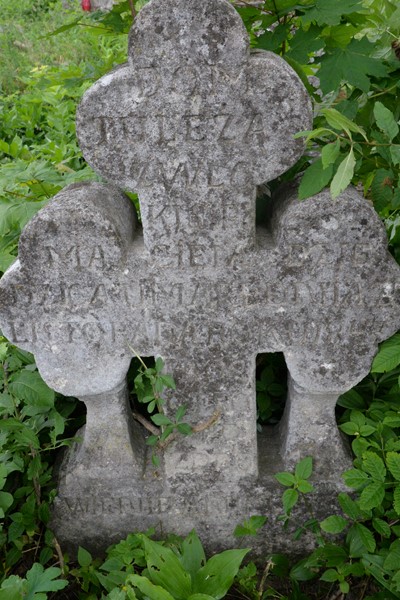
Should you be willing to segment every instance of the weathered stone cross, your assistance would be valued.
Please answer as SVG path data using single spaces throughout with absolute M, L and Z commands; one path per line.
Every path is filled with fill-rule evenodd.
M 245 479 L 256 482 L 258 493 L 267 488 L 265 459 L 257 452 L 255 386 L 255 358 L 258 353 L 284 351 L 290 375 L 290 393 L 281 431 L 280 452 L 287 466 L 310 453 L 327 479 L 335 480 L 349 460 L 335 424 L 334 409 L 338 395 L 353 386 L 367 373 L 378 344 L 398 328 L 398 268 L 386 249 L 385 232 L 372 208 L 353 190 L 334 203 L 327 192 L 299 204 L 295 188 L 286 189 L 273 203 L 268 227 L 255 233 L 255 186 L 276 177 L 293 165 L 303 150 L 302 143 L 293 139 L 295 132 L 311 127 L 311 105 L 300 80 L 283 60 L 269 52 L 249 54 L 247 36 L 239 17 L 227 0 L 152 0 L 141 11 L 130 35 L 129 62 L 97 82 L 85 95 L 77 114 L 77 131 L 85 158 L 101 175 L 118 186 L 139 194 L 143 231 L 137 228 L 132 203 L 114 187 L 95 183 L 69 186 L 32 220 L 21 237 L 19 259 L 0 282 L 0 324 L 5 334 L 16 344 L 34 352 L 41 373 L 51 388 L 83 399 L 89 409 L 83 443 L 64 467 L 66 475 L 59 496 L 103 494 L 124 488 L 129 495 L 144 487 L 145 461 L 141 434 L 130 421 L 124 381 L 133 350 L 143 356 L 162 355 L 178 386 L 169 399 L 168 411 L 186 403 L 189 423 L 205 422 L 218 409 L 221 418 L 213 427 L 175 443 L 165 452 L 160 489 L 167 491 L 197 480 L 203 490 Z

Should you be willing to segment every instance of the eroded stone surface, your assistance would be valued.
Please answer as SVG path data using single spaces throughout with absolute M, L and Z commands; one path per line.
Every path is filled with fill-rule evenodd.
M 311 126 L 310 104 L 301 82 L 284 61 L 269 53 L 249 54 L 246 33 L 232 6 L 224 0 L 152 0 L 141 12 L 131 33 L 129 63 L 103 78 L 86 93 L 78 113 L 78 132 L 85 157 L 105 178 L 139 194 L 144 230 L 136 229 L 132 203 L 114 187 L 101 184 L 79 184 L 65 189 L 29 223 L 21 238 L 19 260 L 0 282 L 0 325 L 11 341 L 33 352 L 45 381 L 56 390 L 82 398 L 89 408 L 84 440 L 62 463 L 54 520 L 58 537 L 67 543 L 102 548 L 130 531 L 160 524 L 163 530 L 185 533 L 195 526 L 211 550 L 232 543 L 233 525 L 253 514 L 279 515 L 281 491 L 272 473 L 289 468 L 302 456 L 313 454 L 318 475 L 316 509 L 329 512 L 343 471 L 351 462 L 335 424 L 334 409 L 338 395 L 356 384 L 368 371 L 378 343 L 396 331 L 399 325 L 399 269 L 387 250 L 384 229 L 372 207 L 353 189 L 332 202 L 328 191 L 299 204 L 295 187 L 284 188 L 271 205 L 269 222 L 255 232 L 255 186 L 287 170 L 298 159 L 303 147 L 292 135 Z M 129 418 L 124 380 L 133 351 L 145 357 L 161 355 L 178 388 L 168 396 L 167 411 L 173 415 L 178 405 L 187 404 L 187 420 L 195 425 L 219 415 L 212 426 L 193 436 L 178 439 L 165 450 L 159 472 L 153 473 L 143 445 L 144 434 Z M 280 429 L 256 434 L 255 365 L 257 353 L 284 351 L 290 375 L 289 398 Z M 279 525 L 271 525 L 267 539 L 259 540 L 258 551 L 293 548 L 290 538 L 279 539 Z

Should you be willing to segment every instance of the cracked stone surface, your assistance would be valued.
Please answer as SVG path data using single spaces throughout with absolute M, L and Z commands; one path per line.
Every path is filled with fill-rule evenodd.
M 102 78 L 84 96 L 77 115 L 77 131 L 86 160 L 110 183 L 80 183 L 62 190 L 28 225 L 21 236 L 19 259 L 0 281 L 0 326 L 11 342 L 34 353 L 41 375 L 54 390 L 81 398 L 88 407 L 87 427 L 61 465 L 52 525 L 59 539 L 74 549 L 78 544 L 99 550 L 133 530 L 161 525 L 163 531 L 186 533 L 195 526 L 210 550 L 238 544 L 231 535 L 236 524 L 253 514 L 270 515 L 268 535 L 251 542 L 259 553 L 272 550 L 300 552 L 310 543 L 306 538 L 296 543 L 272 519 L 281 512 L 281 490 L 272 473 L 291 468 L 302 456 L 314 456 L 317 491 L 313 501 L 318 515 L 331 514 L 341 482 L 340 473 L 352 463 L 336 425 L 334 411 L 337 398 L 367 375 L 378 344 L 400 328 L 399 268 L 388 252 L 385 231 L 372 207 L 352 188 L 333 201 L 327 191 L 300 203 L 295 184 L 281 189 L 271 203 L 267 224 L 255 231 L 255 186 L 284 172 L 294 164 L 303 151 L 302 141 L 292 139 L 297 131 L 311 128 L 311 105 L 300 80 L 283 60 L 268 52 L 249 54 L 247 35 L 239 17 L 227 0 L 152 0 L 141 11 L 131 32 L 128 63 Z M 187 422 L 204 423 L 217 413 L 219 418 L 201 433 L 177 439 L 161 456 L 161 467 L 155 471 L 150 465 L 142 428 L 131 419 L 125 380 L 133 350 L 142 356 L 162 356 L 178 388 L 167 395 L 167 412 L 173 416 L 178 405 L 187 404 Z M 257 353 L 284 352 L 289 372 L 289 395 L 280 427 L 256 432 L 255 367 Z M 133 205 L 118 187 L 139 193 L 143 227 L 137 227 Z

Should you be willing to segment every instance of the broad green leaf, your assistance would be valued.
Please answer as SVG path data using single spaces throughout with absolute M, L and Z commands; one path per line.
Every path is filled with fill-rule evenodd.
M 338 167 L 337 171 L 332 180 L 330 188 L 332 197 L 335 198 L 339 196 L 350 184 L 354 174 L 354 170 L 356 163 L 353 149 L 352 147 L 346 158 L 345 157 Z
M 162 586 L 155 585 L 146 578 L 146 577 L 138 575 L 131 575 L 127 577 L 127 582 L 138 588 L 149 600 L 175 600 L 175 598 L 166 590 Z
M 358 469 L 351 469 L 347 471 L 342 475 L 346 485 L 351 488 L 359 489 L 359 488 L 364 486 L 369 479 L 367 474 L 363 472 Z
M 9 492 L 0 491 L 0 508 L 3 512 L 3 515 L 13 503 L 14 499 L 12 495 L 13 494 L 7 493 Z
M 194 594 L 189 597 L 188 600 L 214 600 L 214 596 L 212 596 L 205 594 L 201 594 L 201 593 L 199 594 Z
M 366 141 L 368 141 L 366 135 L 365 130 L 352 121 L 336 109 L 331 108 L 327 108 L 322 110 L 321 112 L 325 117 L 329 125 L 335 129 L 339 131 L 343 130 L 348 133 L 349 137 L 351 137 L 350 132 L 358 133 L 362 135 Z
M 295 470 L 295 476 L 300 479 L 307 479 L 311 476 L 312 472 L 313 464 L 312 457 L 310 456 L 303 459 L 296 465 Z
M 388 452 L 386 455 L 386 463 L 389 469 L 389 470 L 395 479 L 400 482 L 400 453 L 394 452 Z
M 378 518 L 373 518 L 372 520 L 372 524 L 374 528 L 381 536 L 385 538 L 389 538 L 391 534 L 391 529 L 388 523 L 382 519 Z
M 378 169 L 375 173 L 374 177 L 371 183 L 371 193 L 375 208 L 378 212 L 383 210 L 392 203 L 393 197 L 393 186 L 395 178 L 393 171 L 386 169 Z
M 150 580 L 157 586 L 160 586 L 166 590 L 177 600 L 186 600 L 191 592 L 191 578 L 189 574 L 185 572 L 176 554 L 170 549 L 143 536 L 145 555 Z
M 10 575 L 3 581 L 1 586 L 0 593 L 0 600 L 22 600 L 24 596 L 25 581 L 18 576 L 14 575 Z
M 218 600 L 224 597 L 230 588 L 244 558 L 251 549 L 237 549 L 235 550 L 227 550 L 210 558 L 204 567 L 199 570 L 194 579 L 192 589 L 193 593 L 199 593 L 209 595 Z
M 291 487 L 296 484 L 296 477 L 292 474 L 288 472 L 280 472 L 282 473 L 277 473 L 273 476 L 277 479 L 278 482 L 287 487 Z
M 333 174 L 333 164 L 324 169 L 322 163 L 322 159 L 318 159 L 306 169 L 302 177 L 298 192 L 300 200 L 305 199 L 318 193 L 329 184 Z
M 24 369 L 14 374 L 9 385 L 9 390 L 12 395 L 21 400 L 25 401 L 29 404 L 36 407 L 49 408 L 54 405 L 54 399 L 55 395 L 54 391 L 50 389 L 42 379 L 37 371 L 31 371 Z
M 335 142 L 329 143 L 325 145 L 322 149 L 321 153 L 322 165 L 325 170 L 329 165 L 334 164 L 340 153 L 340 141 L 338 138 Z
M 85 549 L 81 547 L 79 547 L 78 552 L 78 562 L 81 567 L 87 567 L 91 564 L 93 559 L 92 558 L 91 554 Z
M 37 597 L 36 594 L 43 592 L 54 592 L 63 589 L 68 585 L 68 581 L 59 579 L 57 579 L 61 574 L 61 569 L 54 567 L 50 567 L 46 569 L 39 563 L 35 563 L 27 573 L 26 576 L 27 583 L 25 600 L 33 600 Z
M 353 520 L 357 520 L 363 516 L 362 512 L 356 503 L 348 494 L 344 493 L 340 493 L 338 496 L 338 500 L 341 508 L 345 514 Z
M 396 486 L 393 493 L 393 505 L 395 510 L 398 515 L 400 515 L 400 486 Z
M 379 350 L 372 363 L 371 371 L 377 373 L 382 373 L 390 371 L 397 367 L 400 363 L 400 334 L 396 334 L 381 344 Z
M 283 506 L 285 513 L 288 513 L 294 506 L 297 503 L 299 495 L 297 491 L 298 490 L 291 489 L 287 489 L 283 494 L 282 498 Z
M 348 521 L 342 517 L 337 515 L 333 515 L 320 522 L 320 526 L 322 530 L 328 533 L 333 534 L 338 534 L 342 532 L 348 525 Z
M 297 488 L 300 492 L 304 494 L 312 492 L 314 490 L 314 486 L 312 484 L 305 480 L 300 480 L 297 485 Z
M 382 502 L 384 498 L 385 494 L 385 489 L 382 483 L 378 482 L 374 482 L 369 485 L 362 490 L 360 497 L 359 504 L 362 510 L 370 510 L 379 506 Z
M 320 578 L 322 581 L 333 582 L 337 581 L 340 577 L 338 571 L 334 569 L 328 569 L 322 574 Z
M 343 15 L 354 13 L 363 8 L 359 0 L 335 0 L 334 2 L 331 0 L 316 0 L 315 6 L 306 12 L 303 18 L 303 22 L 307 23 L 314 20 L 319 25 L 336 25 L 340 23 Z
M 350 545 L 350 557 L 360 557 L 367 552 L 371 553 L 375 551 L 376 543 L 373 535 L 371 531 L 366 527 L 360 523 L 355 523 L 348 532 L 347 536 L 347 540 Z
M 287 54 L 292 58 L 301 64 L 306 65 L 309 60 L 309 55 L 314 52 L 321 49 L 325 46 L 325 40 L 319 36 L 320 29 L 312 24 L 307 30 L 300 28 L 295 31 L 295 35 L 289 40 L 290 48 Z
M 165 415 L 160 413 L 157 413 L 151 416 L 151 420 L 158 426 L 170 425 L 171 424 L 171 420 Z
M 377 101 L 374 106 L 374 115 L 378 126 L 388 138 L 391 141 L 396 137 L 399 132 L 399 127 L 396 121 L 392 112 L 384 106 L 381 102 Z
M 268 518 L 264 516 L 253 515 L 247 520 L 245 520 L 243 524 L 236 527 L 234 531 L 234 537 L 240 537 L 250 535 L 256 535 L 259 529 L 264 526 Z
M 383 565 L 384 569 L 393 570 L 398 570 L 400 565 L 400 540 L 396 539 L 390 546 L 389 553 L 386 558 Z
M 400 145 L 392 145 L 389 150 L 390 150 L 390 153 L 393 164 L 396 166 L 400 164 Z
M 205 565 L 206 559 L 203 547 L 196 533 L 193 529 L 182 543 L 181 558 L 181 563 L 185 571 L 190 574 L 192 580 L 197 572 Z
M 347 82 L 360 89 L 365 92 L 369 91 L 371 84 L 368 75 L 383 77 L 387 74 L 387 69 L 383 62 L 375 57 L 371 56 L 375 51 L 375 45 L 365 37 L 360 40 L 353 39 L 349 45 L 344 48 L 335 47 L 326 49 L 325 53 L 320 60 L 320 68 L 318 75 L 323 93 L 328 93 L 339 88 L 341 82 Z
M 377 454 L 373 452 L 368 451 L 363 454 L 363 461 L 362 465 L 364 471 L 368 473 L 372 476 L 374 480 L 381 482 L 385 481 L 386 472 L 386 468 L 383 461 Z

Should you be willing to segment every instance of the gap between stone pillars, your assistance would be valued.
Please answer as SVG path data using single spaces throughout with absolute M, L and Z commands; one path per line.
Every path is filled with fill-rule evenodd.
M 83 438 L 83 442 L 77 444 L 67 469 L 78 475 L 86 472 L 100 474 L 105 477 L 115 477 L 119 471 L 123 471 L 126 477 L 142 477 L 144 472 L 146 447 L 143 433 L 140 427 L 133 419 L 129 403 L 129 395 L 125 377 L 122 382 L 110 391 L 92 396 L 87 396 L 80 398 L 87 406 L 87 418 L 85 427 L 76 435 Z
M 286 470 L 292 470 L 297 462 L 307 456 L 312 456 L 314 460 L 314 472 L 325 481 L 333 481 L 338 482 L 339 487 L 346 488 L 340 484 L 343 480 L 340 475 L 346 470 L 352 467 L 352 461 L 350 448 L 337 426 L 335 415 L 335 408 L 340 392 L 317 392 L 303 388 L 294 381 L 288 373 L 288 395 L 284 414 L 279 426 L 281 441 L 281 453 Z

